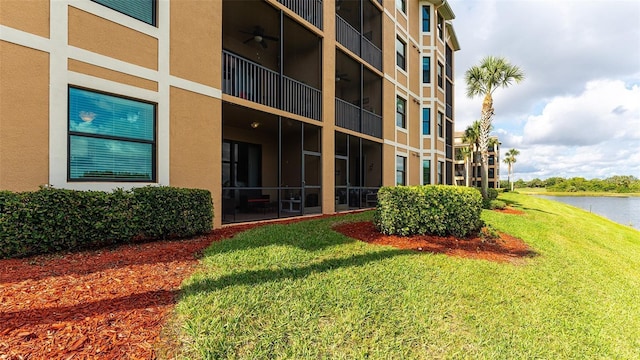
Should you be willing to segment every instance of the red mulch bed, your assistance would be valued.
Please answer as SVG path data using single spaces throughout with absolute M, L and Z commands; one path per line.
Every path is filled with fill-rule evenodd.
M 188 240 L 167 241 L 119 246 L 111 249 L 63 254 L 38 256 L 22 259 L 0 260 L 0 359 L 151 359 L 155 357 L 154 348 L 167 315 L 174 305 L 180 284 L 195 268 L 200 252 L 215 241 L 231 236 L 259 224 L 251 224 L 218 229 L 208 235 Z
M 21 259 L 0 260 L 0 360 L 21 359 L 153 359 L 160 340 L 160 331 L 175 303 L 181 281 L 194 270 L 201 252 L 214 241 L 232 237 L 237 233 L 263 224 L 253 223 L 213 230 L 210 234 L 192 239 L 126 245 L 93 251 L 38 256 Z M 440 252 L 454 255 L 504 261 L 531 254 L 526 246 L 518 240 L 505 235 L 496 244 L 482 243 L 467 239 L 425 237 L 413 238 L 385 236 L 377 232 L 371 222 L 340 225 L 337 229 L 350 237 L 377 244 L 384 244 L 422 251 Z M 308 218 L 297 218 L 278 223 L 298 222 Z
M 471 237 L 462 239 L 451 236 L 446 237 L 425 235 L 403 236 L 387 235 L 381 234 L 369 220 L 365 222 L 347 223 L 338 225 L 333 229 L 347 236 L 372 244 L 393 246 L 402 249 L 408 249 L 422 252 L 439 253 L 460 257 L 489 260 L 489 261 L 517 263 L 520 258 L 536 255 L 522 240 L 500 232 L 500 239 L 486 240 L 479 237 Z
M 516 215 L 521 215 L 525 214 L 525 212 L 521 210 L 512 208 L 511 207 L 507 207 L 504 209 L 494 209 L 494 211 L 500 212 L 500 213 Z

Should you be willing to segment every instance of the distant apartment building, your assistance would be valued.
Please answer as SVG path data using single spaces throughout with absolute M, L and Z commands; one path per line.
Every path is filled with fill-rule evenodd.
M 81 190 L 107 190 L 155 185 L 210 189 L 215 207 L 215 228 L 227 223 L 329 213 L 375 206 L 377 190 L 384 185 L 454 184 L 454 52 L 460 49 L 452 24 L 455 15 L 446 0 L 221 0 L 199 1 L 153 0 L 132 2 L 111 0 L 1 0 L 0 15 L 0 190 L 31 191 L 42 185 Z
M 464 136 L 464 132 L 455 132 L 454 147 L 455 145 L 455 185 L 465 186 L 481 187 L 481 163 L 480 152 L 476 150 L 475 145 L 463 141 Z M 500 144 L 499 139 L 495 136 L 490 137 L 490 144 L 488 148 L 488 188 L 500 188 L 500 181 L 499 177 L 500 165 Z M 470 150 L 465 160 L 465 149 Z

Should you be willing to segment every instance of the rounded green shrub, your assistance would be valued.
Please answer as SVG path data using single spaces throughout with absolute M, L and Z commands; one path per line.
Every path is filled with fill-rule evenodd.
M 498 200 L 491 200 L 489 204 L 489 209 L 493 210 L 495 209 L 499 209 L 501 210 L 506 208 L 506 204 L 504 201 Z
M 482 198 L 480 192 L 473 188 L 438 185 L 426 185 L 424 186 L 412 186 L 382 187 L 378 193 L 378 205 L 374 214 L 374 222 L 378 230 L 385 234 L 395 234 L 405 236 L 419 234 L 426 234 L 442 236 L 451 235 L 459 237 L 464 237 L 476 232 L 482 227 L 480 216 L 482 209 Z
M 497 199 L 498 195 L 499 195 L 499 191 L 497 189 L 493 188 L 487 188 L 488 192 L 487 193 L 490 200 L 494 200 Z

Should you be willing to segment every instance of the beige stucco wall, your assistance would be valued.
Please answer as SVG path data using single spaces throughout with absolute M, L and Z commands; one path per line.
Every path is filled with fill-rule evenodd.
M 397 82 L 405 87 L 408 87 L 408 74 L 406 71 L 402 71 L 399 67 L 395 66 L 395 62 L 394 64 L 394 68 L 396 69 L 395 73 L 395 77 Z M 395 51 L 394 49 L 394 53 L 395 55 Z
M 49 118 L 49 54 L 25 47 L 6 42 L 0 40 L 0 52 L 2 56 L 2 61 L 0 65 L 0 190 L 24 191 L 31 190 L 37 190 L 39 185 L 48 184 Z
M 49 13 L 50 5 L 48 0 L 0 0 L 0 24 L 7 26 L 33 34 L 47 38 L 49 38 Z
M 221 227 L 221 136 L 222 132 L 221 123 L 221 101 L 217 99 L 173 87 L 170 88 L 170 186 L 207 189 L 211 191 L 214 204 L 214 226 Z
M 418 153 L 410 151 L 407 158 L 407 166 L 409 170 L 407 177 L 407 185 L 421 185 L 420 178 L 422 172 L 422 168 L 421 159 Z
M 389 9 L 392 13 L 392 15 L 395 11 L 395 18 L 397 23 L 405 29 L 408 29 L 408 17 L 407 19 L 408 14 L 404 13 L 400 10 L 395 5 L 389 8 Z M 406 9 L 407 9 L 408 12 L 408 6 Z
M 158 86 L 157 82 L 126 74 L 102 67 L 90 64 L 73 59 L 68 59 L 68 70 L 101 78 L 108 80 L 141 88 L 154 91 L 158 91 Z
M 391 18 L 386 14 L 388 13 L 383 13 L 382 18 L 382 38 L 383 36 L 382 46 L 383 46 L 382 50 L 383 69 L 386 73 L 393 74 L 395 73 L 395 24 Z
M 395 184 L 396 158 L 395 147 L 387 144 L 383 144 L 383 186 L 394 186 Z
M 395 88 L 394 84 L 390 81 L 384 77 L 383 82 L 383 139 L 395 140 L 395 115 L 396 107 L 395 109 L 396 101 Z
M 221 61 L 222 35 L 220 29 L 215 26 L 222 24 L 222 1 L 171 1 L 170 6 L 171 15 L 170 28 L 170 40 L 171 44 L 170 57 L 170 71 L 172 75 L 217 88 L 221 87 Z M 206 19 L 206 21 L 194 21 L 197 19 Z
M 427 150 L 431 149 L 431 144 L 432 142 L 431 137 L 424 137 L 422 141 L 423 147 L 423 149 Z M 433 126 L 432 129 L 431 133 L 433 134 Z M 432 121 L 433 123 L 433 120 Z
M 422 16 L 421 14 L 422 10 L 421 5 L 421 0 L 406 0 L 408 15 L 409 19 L 408 30 L 411 37 L 415 39 L 419 39 L 420 34 L 421 20 Z
M 158 69 L 158 40 L 147 35 L 110 21 L 88 13 L 70 6 L 68 10 L 69 23 L 68 40 L 70 45 L 74 46 L 144 67 L 156 70 Z
M 414 148 L 419 148 L 422 136 L 421 127 L 422 117 L 420 103 L 415 101 L 412 95 L 408 101 L 407 106 L 409 114 L 408 123 L 409 134 L 408 141 L 408 145 Z

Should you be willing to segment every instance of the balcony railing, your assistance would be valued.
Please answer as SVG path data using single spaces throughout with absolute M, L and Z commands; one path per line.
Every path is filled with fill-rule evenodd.
M 321 101 L 321 92 L 317 89 L 285 76 L 283 76 L 283 97 L 282 110 L 317 120 L 321 121 L 321 110 L 322 106 Z
M 322 0 L 277 0 L 282 4 L 293 11 L 307 21 L 315 26 L 319 29 L 322 29 L 323 18 L 322 5 Z
M 336 109 L 336 125 L 347 129 L 355 131 L 360 132 L 360 108 L 345 101 L 336 97 L 335 107 Z
M 279 73 L 264 67 L 227 51 L 223 51 L 223 82 L 222 87 L 223 93 L 268 106 L 280 109 L 316 120 L 321 120 L 321 91 L 305 84 L 285 76 L 281 77 Z M 279 83 L 282 77 L 282 89 Z M 283 99 L 280 103 L 280 95 Z
M 376 137 L 382 138 L 382 116 L 378 115 L 363 109 L 362 114 L 362 133 Z
M 382 51 L 370 41 L 366 37 L 362 36 L 362 58 L 377 69 L 382 71 Z
M 223 50 L 223 82 L 222 87 L 223 93 L 227 94 L 271 107 L 277 107 L 277 97 L 279 85 L 279 74 L 276 72 L 233 54 Z
M 357 55 L 360 56 L 360 40 L 361 36 L 359 32 L 354 28 L 345 20 L 339 16 L 336 15 L 336 39 L 338 42 Z
M 336 14 L 336 40 L 348 49 L 379 70 L 382 70 L 382 51 L 368 39 L 341 17 Z
M 381 116 L 363 109 L 350 103 L 336 97 L 336 125 L 340 127 L 359 132 L 368 135 L 380 138 L 382 137 L 382 118 Z

